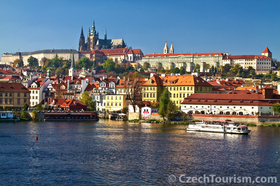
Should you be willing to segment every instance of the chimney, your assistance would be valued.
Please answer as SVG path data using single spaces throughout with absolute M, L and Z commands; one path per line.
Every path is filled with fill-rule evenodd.
M 273 88 L 271 87 L 264 87 L 262 90 L 262 92 L 264 99 L 273 99 Z

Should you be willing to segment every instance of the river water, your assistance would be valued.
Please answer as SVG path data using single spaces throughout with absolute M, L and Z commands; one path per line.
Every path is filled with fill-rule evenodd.
M 185 131 L 186 125 L 140 124 L 130 124 L 119 121 L 101 120 L 97 122 L 54 122 L 0 123 L 0 185 L 132 185 L 183 185 L 184 182 L 188 182 L 189 177 L 200 177 L 204 176 L 204 180 L 211 185 L 247 185 L 234 182 L 230 184 L 219 181 L 218 177 L 252 177 L 252 179 L 259 177 L 263 178 L 261 185 L 265 185 L 265 177 L 276 177 L 280 183 L 280 127 L 249 127 L 252 132 L 248 135 L 243 135 L 189 132 Z M 190 185 L 201 185 L 194 180 Z M 271 183 L 267 185 L 279 185 L 279 183 Z

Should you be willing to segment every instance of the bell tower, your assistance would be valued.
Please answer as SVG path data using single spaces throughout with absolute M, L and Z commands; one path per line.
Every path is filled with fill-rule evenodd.
M 168 54 L 169 50 L 167 43 L 166 41 L 163 51 L 164 54 Z

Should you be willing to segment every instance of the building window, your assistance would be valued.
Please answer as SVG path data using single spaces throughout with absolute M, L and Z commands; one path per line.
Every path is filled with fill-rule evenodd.
M 2 93 L 0 93 L 1 98 L 2 97 Z
M 18 97 L 20 97 L 20 93 L 18 93 Z
M 8 102 L 8 99 L 5 99 L 5 104 L 9 103 Z
M 26 93 L 24 93 L 24 97 L 27 97 Z
M 10 99 L 10 104 L 12 104 L 12 99 Z
M 2 99 L 0 99 L 0 104 L 2 104 Z
M 12 97 L 12 93 L 10 93 L 10 97 Z
M 17 104 L 20 104 L 20 99 L 17 99 Z
M 242 107 L 239 108 L 242 109 Z
M 9 94 L 5 93 L 5 97 L 9 96 L 7 95 Z
M 254 107 L 251 108 L 254 109 Z

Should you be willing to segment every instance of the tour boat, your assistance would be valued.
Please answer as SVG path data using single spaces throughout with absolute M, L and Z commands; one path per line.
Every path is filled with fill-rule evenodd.
M 248 134 L 251 132 L 246 125 L 240 125 L 232 123 L 229 123 L 230 120 L 213 120 L 205 119 L 200 122 L 196 122 L 193 124 L 189 124 L 188 128 L 185 130 L 190 131 L 209 132 L 213 132 L 229 134 Z

